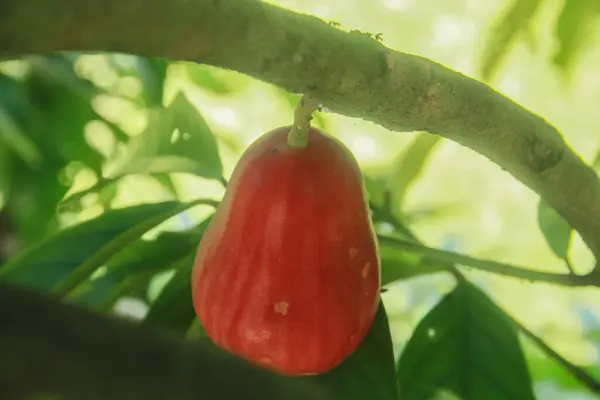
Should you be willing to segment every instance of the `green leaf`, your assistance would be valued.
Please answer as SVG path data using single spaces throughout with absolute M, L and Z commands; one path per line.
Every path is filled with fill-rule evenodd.
M 31 132 L 42 153 L 57 150 L 59 155 L 63 158 L 65 164 L 74 160 L 81 161 L 99 174 L 102 170 L 103 156 L 89 145 L 84 135 L 85 127 L 90 121 L 98 119 L 104 121 L 93 108 L 92 100 L 99 91 L 93 84 L 75 74 L 73 62 L 61 55 L 51 55 L 49 56 L 36 56 L 30 57 L 33 72 L 27 83 L 30 94 L 35 100 L 37 126 Z M 56 140 L 55 134 L 60 132 L 61 140 Z
M 158 108 L 151 110 L 147 129 L 142 134 L 130 140 L 130 151 L 129 156 L 121 166 L 114 171 L 108 179 L 113 179 L 130 174 L 144 174 L 182 172 L 190 173 L 210 179 L 223 180 L 223 171 L 216 140 L 207 124 L 198 111 L 181 92 L 167 108 Z
M 149 58 L 128 54 L 122 54 L 108 53 L 103 56 L 107 62 L 120 77 L 133 77 L 141 82 L 142 90 L 140 96 L 130 96 L 126 94 L 135 105 L 144 108 L 148 108 L 159 107 L 163 105 L 164 88 L 170 64 L 170 60 L 159 58 Z
M 381 400 L 398 400 L 400 396 L 396 374 L 393 348 L 386 311 L 382 301 L 380 301 L 378 311 L 374 322 L 367 336 L 354 353 L 345 360 L 335 369 L 325 374 L 303 378 L 309 381 L 314 381 L 329 390 L 335 399 L 354 400 L 374 399 Z
M 84 134 L 86 125 L 93 120 L 100 120 L 111 127 L 116 136 L 120 130 L 108 121 L 104 120 L 94 111 L 91 101 L 99 92 L 98 88 L 75 74 L 72 59 L 63 54 L 27 57 L 28 73 L 19 80 L 13 79 L 0 74 L 0 107 L 9 117 L 9 125 L 15 134 L 8 138 L 14 148 L 19 148 L 20 158 L 9 154 L 2 154 L 1 168 L 12 172 L 4 177 L 11 193 L 5 193 L 7 211 L 11 216 L 11 221 L 25 247 L 56 231 L 59 226 L 56 216 L 56 205 L 64 196 L 68 189 L 69 182 L 56 178 L 64 175 L 65 167 L 74 162 L 83 163 L 99 174 L 103 161 L 103 156 L 88 144 Z M 23 140 L 17 142 L 16 131 Z
M 175 196 L 177 196 L 177 190 L 173 181 L 170 175 L 168 174 L 152 174 L 153 178 L 159 183 L 170 193 Z
M 191 273 L 195 254 L 191 254 L 176 265 L 174 275 L 161 291 L 158 297 L 152 305 L 143 322 L 144 323 L 176 334 L 185 335 L 190 328 L 196 317 L 193 306 L 191 290 Z
M 81 201 L 88 195 L 94 193 L 98 193 L 99 197 L 99 203 L 105 205 L 115 197 L 117 193 L 117 185 L 122 177 L 108 178 L 103 177 L 90 187 L 86 189 L 76 192 L 61 200 L 58 205 L 58 212 L 60 213 L 69 212 L 78 213 L 82 211 L 84 207 Z M 170 176 L 168 173 L 154 173 L 149 175 L 155 179 L 172 194 L 176 197 L 176 189 Z
M 214 204 L 210 201 L 199 200 L 194 202 L 184 203 L 174 201 L 151 204 L 143 204 L 107 212 L 96 218 L 60 231 L 25 251 L 0 270 L 0 279 L 44 291 L 54 290 L 57 294 L 64 295 L 84 281 L 115 254 L 140 237 L 148 230 L 175 215 L 198 204 Z
M 161 106 L 163 101 L 164 87 L 165 82 L 169 65 L 168 61 L 164 59 L 154 58 L 146 58 L 138 57 L 139 71 L 137 75 L 141 80 L 144 88 L 143 95 L 147 107 L 154 107 Z
M 386 286 L 398 280 L 404 280 L 419 276 L 441 272 L 446 269 L 441 262 L 429 258 L 419 254 L 410 253 L 403 251 L 385 243 L 380 243 L 379 250 L 381 261 L 381 285 Z
M 118 193 L 118 188 L 116 184 L 109 184 L 104 187 L 98 191 L 98 204 L 102 206 L 105 211 L 112 209 L 112 202 L 116 197 Z
M 184 62 L 185 70 L 186 74 L 194 84 L 217 95 L 227 95 L 244 88 L 251 80 L 247 77 L 239 73 L 204 64 Z
M 482 79 L 486 81 L 492 80 L 503 60 L 514 44 L 520 34 L 526 33 L 541 3 L 541 0 L 512 0 L 514 1 L 494 25 L 486 42 L 482 57 L 481 68 Z
M 106 178 L 101 178 L 94 184 L 88 188 L 72 194 L 61 200 L 58 204 L 57 209 L 59 213 L 67 212 L 80 213 L 83 209 L 82 199 L 88 195 L 94 193 L 101 193 L 105 191 L 108 193 L 117 191 L 117 184 L 120 178 L 114 178 L 110 179 Z
M 189 340 L 195 340 L 208 339 L 207 336 L 206 332 L 203 327 L 199 320 L 200 319 L 195 318 L 187 332 L 186 337 Z M 206 340 L 207 343 L 210 340 Z
M 182 335 L 186 334 L 191 335 L 196 339 L 204 337 L 202 327 L 196 327 L 190 331 L 193 324 L 197 319 L 193 308 L 191 288 L 191 273 L 195 256 L 195 251 L 178 262 L 175 268 L 175 274 L 171 279 L 164 287 L 157 298 L 153 303 L 144 320 L 144 323 L 165 330 Z M 212 218 L 212 216 L 200 223 L 194 233 L 198 236 L 194 238 L 196 245 L 199 243 L 201 236 L 209 225 Z
M 538 224 L 549 246 L 558 258 L 566 259 L 572 238 L 573 228 L 568 224 L 564 218 L 542 199 L 541 198 L 538 207 Z
M 118 298 L 137 292 L 145 288 L 154 274 L 165 271 L 190 254 L 194 252 L 199 242 L 205 227 L 204 223 L 193 229 L 179 232 L 162 232 L 153 240 L 139 239 L 111 258 L 107 264 L 104 275 L 86 282 L 72 297 L 76 301 L 93 307 L 110 308 Z
M 528 340 L 523 341 L 524 349 L 532 377 L 536 382 L 545 381 L 551 382 L 559 387 L 563 389 L 581 391 L 585 390 L 585 387 L 580 381 L 561 366 L 556 360 L 552 358 L 536 345 Z M 592 368 L 584 368 L 590 373 L 598 372 L 599 367 L 593 365 Z M 590 370 L 595 367 L 596 371 Z M 582 365 L 577 367 L 583 368 Z
M 523 400 L 534 399 L 531 379 L 519 341 L 516 329 L 504 312 L 499 308 L 480 290 L 468 282 L 461 282 L 455 289 L 444 297 L 420 322 L 398 360 L 398 377 L 404 400 L 417 400 L 428 399 L 445 392 L 449 392 L 462 400 L 497 400 L 516 399 Z
M 566 71 L 572 66 L 583 49 L 586 43 L 593 34 L 594 28 L 597 22 L 598 13 L 600 12 L 600 6 L 597 0 L 566 0 L 563 7 L 556 24 L 555 33 L 558 43 L 558 48 L 552 59 L 553 63 Z
M 593 328 L 588 330 L 584 333 L 583 338 L 586 340 L 595 342 L 600 343 L 600 328 Z
M 420 175 L 426 164 L 431 153 L 435 147 L 441 140 L 440 136 L 427 133 L 419 133 L 398 159 L 395 163 L 389 185 L 393 210 L 397 212 L 401 212 L 405 197 L 411 185 Z
M 42 156 L 34 142 L 25 134 L 17 123 L 13 120 L 12 116 L 0 107 L 0 139 L 29 165 L 32 166 L 39 164 Z
M 369 202 L 375 206 L 381 208 L 385 206 L 387 193 L 386 182 L 384 179 L 372 177 L 364 174 L 364 181 L 366 190 L 369 198 Z

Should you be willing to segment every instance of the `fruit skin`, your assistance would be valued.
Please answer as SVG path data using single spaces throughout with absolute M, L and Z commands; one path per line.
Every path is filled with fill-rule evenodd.
M 302 150 L 288 146 L 287 137 L 290 127 L 282 127 L 261 136 L 243 154 L 234 170 L 223 199 L 201 240 L 192 271 L 192 294 L 195 311 L 210 339 L 220 347 L 242 358 L 278 373 L 291 376 L 322 374 L 336 367 L 357 348 L 370 329 L 378 307 L 380 278 L 380 263 L 361 170 L 349 149 L 338 140 L 314 128 L 310 128 L 308 146 Z

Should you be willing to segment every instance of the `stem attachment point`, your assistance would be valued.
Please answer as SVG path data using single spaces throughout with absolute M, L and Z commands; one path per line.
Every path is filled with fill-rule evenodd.
M 308 135 L 310 126 L 310 122 L 312 119 L 312 113 L 318 109 L 318 102 L 309 95 L 303 95 L 294 113 L 294 123 L 288 135 L 287 141 L 290 146 L 301 149 L 306 147 L 308 144 Z

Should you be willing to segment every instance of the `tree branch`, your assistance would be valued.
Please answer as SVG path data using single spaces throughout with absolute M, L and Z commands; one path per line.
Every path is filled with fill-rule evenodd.
M 334 112 L 371 121 L 393 131 L 423 130 L 440 135 L 466 146 L 489 158 L 540 195 L 576 229 L 596 256 L 600 258 L 600 183 L 597 176 L 565 143 L 558 131 L 542 119 L 481 83 L 421 57 L 391 51 L 376 40 L 359 32 L 343 32 L 312 16 L 302 15 L 254 0 L 223 1 L 219 0 L 164 1 L 160 0 L 0 0 L 0 57 L 9 58 L 27 54 L 69 50 L 122 52 L 201 62 L 241 72 L 297 93 L 311 91 L 317 99 Z
M 30 399 L 37 395 L 68 400 L 162 400 L 225 399 L 240 400 L 269 399 L 324 400 L 329 398 L 316 387 L 306 382 L 280 376 L 253 366 L 220 350 L 208 342 L 193 342 L 178 341 L 137 324 L 97 315 L 71 305 L 65 305 L 44 295 L 0 284 L 0 398 L 14 400 Z
M 378 235 L 378 242 L 384 244 L 388 244 L 396 248 L 407 252 L 423 254 L 432 259 L 447 263 L 450 269 L 454 263 L 467 267 L 506 276 L 534 282 L 545 282 L 559 285 L 576 287 L 589 286 L 600 286 L 600 276 L 595 273 L 590 273 L 585 275 L 565 274 L 550 273 L 493 261 L 480 259 L 457 253 L 433 248 L 417 243 L 413 243 L 409 241 L 389 236 Z

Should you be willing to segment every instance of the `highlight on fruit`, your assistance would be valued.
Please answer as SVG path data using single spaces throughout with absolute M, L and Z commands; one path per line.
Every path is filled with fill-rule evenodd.
M 278 373 L 290 376 L 323 374 L 338 366 L 357 349 L 371 328 L 379 304 L 380 266 L 376 239 L 370 218 L 367 197 L 361 170 L 353 154 L 341 141 L 309 125 L 318 103 L 305 95 L 296 110 L 293 125 L 277 128 L 259 137 L 243 154 L 234 169 L 224 196 L 200 242 L 194 263 L 191 280 L 194 309 L 208 336 L 216 345 L 245 360 Z

